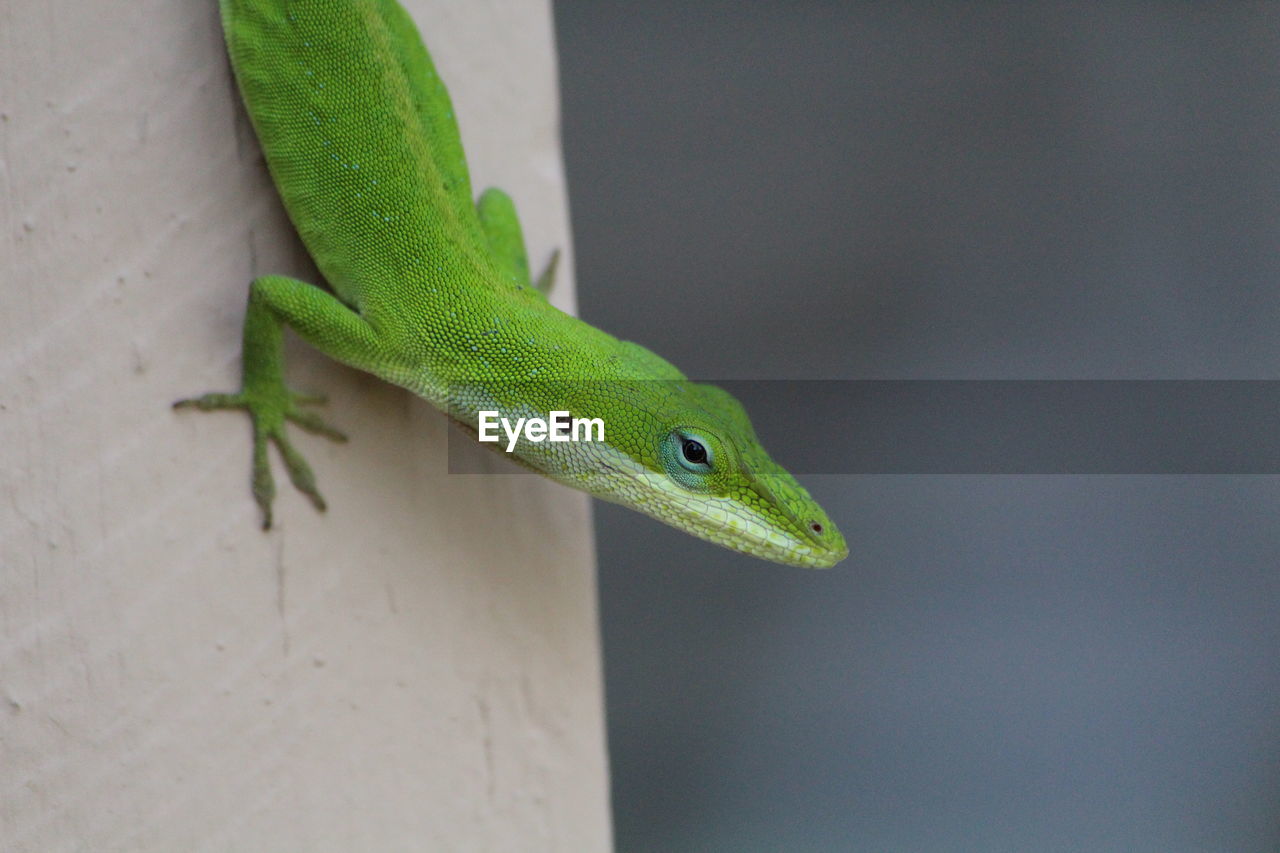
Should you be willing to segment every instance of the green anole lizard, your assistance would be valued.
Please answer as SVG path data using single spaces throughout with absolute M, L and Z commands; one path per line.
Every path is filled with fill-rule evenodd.
M 638 344 L 624 342 L 552 306 L 546 297 L 556 262 L 535 282 L 530 276 L 522 233 L 510 198 L 491 188 L 473 203 L 470 180 L 450 100 L 412 21 L 395 0 L 221 0 L 221 14 L 232 67 L 278 191 L 302 239 L 333 292 L 289 277 L 270 275 L 252 281 L 244 325 L 241 390 L 232 394 L 210 394 L 175 404 L 205 410 L 246 409 L 254 426 L 252 490 L 268 528 L 275 490 L 267 456 L 268 443 L 277 445 L 293 484 L 324 509 L 312 471 L 285 435 L 287 422 L 339 440 L 343 436 L 302 405 L 319 400 L 289 390 L 283 379 L 282 327 L 288 325 L 330 357 L 411 390 L 473 430 L 483 409 L 513 418 L 563 411 L 604 421 L 604 441 L 519 442 L 513 454 L 519 462 L 561 483 L 630 507 L 730 549 L 793 565 L 828 568 L 848 555 L 844 538 L 809 494 L 764 451 L 741 404 L 715 385 L 691 382 L 673 365 Z

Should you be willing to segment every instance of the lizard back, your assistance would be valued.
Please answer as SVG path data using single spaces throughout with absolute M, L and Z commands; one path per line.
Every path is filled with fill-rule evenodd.
M 486 266 L 483 239 L 471 200 L 470 181 L 449 97 L 410 19 L 394 0 L 221 0 L 223 24 L 234 72 L 272 175 L 289 214 L 314 260 L 340 298 L 376 322 L 382 287 L 411 288 L 430 280 L 456 280 L 456 266 Z

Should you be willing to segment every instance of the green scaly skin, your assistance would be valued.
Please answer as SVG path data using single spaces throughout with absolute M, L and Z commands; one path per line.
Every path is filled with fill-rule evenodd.
M 277 188 L 298 231 L 333 292 L 284 276 L 262 276 L 251 285 L 244 330 L 242 390 L 179 402 L 182 407 L 247 410 L 254 424 L 253 492 L 269 528 L 274 488 L 267 457 L 268 443 L 277 444 L 293 484 L 324 509 L 311 470 L 286 437 L 286 422 L 340 440 L 342 436 L 302 406 L 320 400 L 293 393 L 284 383 L 281 341 L 285 323 L 330 357 L 409 389 L 474 429 L 480 409 L 496 409 L 511 419 L 562 410 L 605 421 L 605 442 L 520 442 L 514 454 L 524 464 L 562 483 L 635 509 L 722 546 L 778 562 L 828 568 L 848 555 L 842 535 L 802 487 L 765 453 L 741 404 L 716 386 L 689 382 L 677 368 L 643 347 L 622 341 L 555 308 L 545 299 L 554 267 L 532 282 L 516 211 L 506 194 L 491 188 L 473 205 L 469 174 L 448 95 L 411 20 L 395 0 L 221 0 L 222 18 L 233 69 Z

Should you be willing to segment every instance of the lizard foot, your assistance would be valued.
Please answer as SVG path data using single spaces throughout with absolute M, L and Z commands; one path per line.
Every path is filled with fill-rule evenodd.
M 305 430 L 344 443 L 348 438 L 314 413 L 300 406 L 326 403 L 325 395 L 312 395 L 293 392 L 281 387 L 268 394 L 244 392 L 236 394 L 214 393 L 175 402 L 173 408 L 194 408 L 203 411 L 240 410 L 249 412 L 253 423 L 254 443 L 252 471 L 252 493 L 263 514 L 263 529 L 270 529 L 273 519 L 272 504 L 276 494 L 267 454 L 268 443 L 275 444 L 281 456 L 291 483 L 307 496 L 319 511 L 325 510 L 326 504 L 316 485 L 314 473 L 305 459 L 293 446 L 286 434 L 286 423 L 291 422 Z

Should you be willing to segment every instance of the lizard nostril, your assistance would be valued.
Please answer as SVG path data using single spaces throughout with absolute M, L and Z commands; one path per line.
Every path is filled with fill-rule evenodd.
M 820 523 L 816 522 L 811 522 L 810 526 L 812 531 L 819 534 L 823 533 L 823 527 Z

